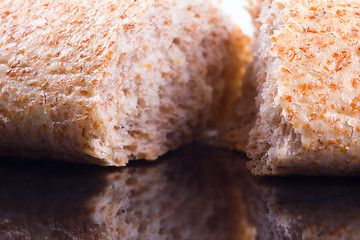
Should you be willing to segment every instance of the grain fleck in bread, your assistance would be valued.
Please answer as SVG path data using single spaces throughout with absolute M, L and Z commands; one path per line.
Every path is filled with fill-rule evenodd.
M 263 0 L 255 2 L 255 19 L 258 31 L 255 46 L 255 54 L 259 93 L 257 101 L 260 108 L 256 125 L 251 132 L 248 154 L 252 160 L 248 165 L 254 174 L 261 175 L 308 174 L 360 174 L 360 141 L 360 115 L 359 100 L 360 74 L 359 63 L 360 9 L 359 1 L 345 0 L 347 1 Z
M 234 97 L 224 95 L 227 85 L 240 87 L 239 78 L 233 77 L 238 67 L 236 41 L 240 32 L 210 1 L 204 0 L 187 1 L 183 0 L 102 0 L 53 0 L 49 1 L 21 0 L 8 0 L 0 2 L 0 154 L 55 159 L 121 166 L 126 164 L 128 160 L 142 158 L 152 160 L 169 150 L 191 140 L 196 129 L 202 129 L 217 107 L 215 103 Z

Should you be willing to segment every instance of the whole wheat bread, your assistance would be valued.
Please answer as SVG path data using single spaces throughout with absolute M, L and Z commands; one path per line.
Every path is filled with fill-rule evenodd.
M 200 133 L 212 117 L 230 113 L 241 84 L 241 50 L 242 33 L 210 0 L 139 0 L 54 0 L 48 1 L 24 0 L 7 0 L 0 3 L 0 154 L 13 156 L 54 159 L 120 166 L 125 165 L 129 160 L 142 158 L 152 160 L 165 152 L 193 139 L 195 133 Z M 215 125 L 219 120 L 214 119 L 211 124 Z
M 253 11 L 257 32 L 254 46 L 255 52 L 255 68 L 257 73 L 258 87 L 259 94 L 257 100 L 259 111 L 257 122 L 250 134 L 250 143 L 248 147 L 248 156 L 253 159 L 248 165 L 254 174 L 261 175 L 314 174 L 358 174 L 360 170 L 359 152 L 360 148 L 360 126 L 359 89 L 360 85 L 359 50 L 360 22 L 360 2 L 350 0 L 342 1 L 332 0 L 328 1 L 282 0 L 262 0 L 253 2 Z

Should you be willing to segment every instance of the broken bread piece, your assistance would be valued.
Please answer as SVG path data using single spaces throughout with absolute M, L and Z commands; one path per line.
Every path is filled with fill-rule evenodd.
M 230 95 L 235 97 L 232 101 L 232 111 L 225 114 L 221 114 L 222 118 L 220 124 L 217 125 L 216 132 L 210 142 L 216 145 L 240 151 L 245 152 L 248 144 L 249 132 L 253 126 L 256 120 L 257 110 L 255 99 L 257 94 L 256 87 L 256 79 L 253 73 L 253 68 L 252 39 L 246 35 L 241 34 L 238 38 L 242 41 L 237 41 L 239 46 L 238 47 L 239 56 L 237 60 L 240 66 L 238 71 L 239 79 L 242 79 L 241 84 L 241 89 L 235 87 L 229 88 L 233 91 L 237 91 L 237 95 L 233 94 Z M 247 11 L 247 3 L 240 1 L 238 3 L 232 2 L 238 9 L 238 16 L 241 16 L 242 22 L 236 21 L 240 24 L 242 30 L 250 36 L 252 35 L 253 26 L 245 21 L 246 20 L 251 21 L 251 18 Z M 230 1 L 225 1 L 225 5 L 230 4 Z
M 203 128 L 219 107 L 217 103 L 227 102 L 241 85 L 238 75 L 238 43 L 240 31 L 210 0 L 139 0 L 53 0 L 49 1 L 21 0 L 9 0 L 0 2 L 0 154 L 20 157 L 43 158 L 92 163 L 103 165 L 124 166 L 130 159 L 145 159 L 152 160 L 185 142 L 191 141 L 195 133 Z M 234 91 L 225 95 L 227 87 L 232 86 Z
M 215 145 L 239 151 L 246 152 L 247 147 L 249 138 L 249 133 L 255 122 L 256 121 L 257 111 L 255 98 L 257 93 L 256 88 L 256 80 L 253 78 L 252 69 L 251 57 L 250 57 L 247 65 L 242 65 L 248 67 L 243 69 L 245 74 L 242 78 L 242 86 L 240 92 L 240 94 L 234 103 L 231 114 L 228 114 L 217 128 L 217 134 L 212 140 Z
M 259 95 L 257 101 L 259 108 L 258 118 L 255 127 L 251 130 L 248 151 L 248 156 L 253 160 L 247 165 L 255 175 L 287 175 L 291 174 L 330 175 L 351 175 L 360 173 L 360 75 L 359 60 L 360 14 L 360 2 L 351 0 L 342 1 L 332 0 L 328 1 L 282 0 L 259 0 L 253 2 L 253 12 L 257 29 L 256 38 L 254 46 Z

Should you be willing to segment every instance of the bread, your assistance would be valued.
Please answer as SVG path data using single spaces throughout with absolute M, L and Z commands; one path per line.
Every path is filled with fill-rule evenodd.
M 9 0 L 0 2 L 0 86 L 0 154 L 20 157 L 53 159 L 109 165 L 122 166 L 132 159 L 145 159 L 152 160 L 185 142 L 189 141 L 206 129 L 206 125 L 220 109 L 230 112 L 236 90 L 241 87 L 239 52 L 241 31 L 209 0 L 137 0 L 49 0 L 45 1 L 25 0 Z
M 251 131 L 248 149 L 248 155 L 252 160 L 248 165 L 252 172 L 257 175 L 319 174 L 349 175 L 360 173 L 360 144 L 358 140 L 360 136 L 359 80 L 360 72 L 358 64 L 360 21 L 358 17 L 360 13 L 360 2 L 351 0 L 341 1 L 333 0 L 329 1 L 281 0 L 261 0 L 253 2 L 253 13 L 257 30 L 254 47 L 255 63 L 259 93 L 257 99 L 259 114 L 255 125 Z
M 255 103 L 256 91 L 256 81 L 254 81 L 252 68 L 253 60 L 251 47 L 252 43 L 251 38 L 246 35 L 240 34 L 238 38 L 238 59 L 234 59 L 239 63 L 238 79 L 242 79 L 241 83 L 241 88 L 230 86 L 230 90 L 234 92 L 225 93 L 225 95 L 234 96 L 232 100 L 226 99 L 232 104 L 227 104 L 232 111 L 224 112 L 219 112 L 215 117 L 219 118 L 221 115 L 221 119 L 217 121 L 214 133 L 211 139 L 211 143 L 217 146 L 220 146 L 245 152 L 248 144 L 248 134 L 256 119 L 257 108 Z M 252 30 L 252 26 L 245 21 L 244 15 L 248 14 L 244 6 L 245 2 L 241 1 L 237 2 L 229 1 L 223 1 L 223 3 L 226 7 L 225 10 L 228 10 L 233 4 L 233 10 L 239 7 L 241 11 L 237 10 L 238 15 L 233 16 L 244 32 L 251 35 Z M 249 20 L 251 19 L 249 15 Z
M 345 178 L 311 177 L 307 178 L 301 177 L 273 178 L 260 179 L 252 176 L 243 181 L 245 202 L 248 207 L 248 219 L 256 227 L 256 235 L 255 239 L 270 240 L 311 240 L 315 239 L 324 240 L 347 239 L 358 239 L 360 234 L 359 228 L 360 220 L 359 213 L 360 209 L 358 203 L 360 197 L 358 189 L 359 181 L 355 178 Z
M 120 239 L 133 240 L 137 239 L 176 240 L 211 239 L 247 240 L 246 229 L 241 222 L 245 215 L 245 211 L 239 190 L 229 169 L 221 164 L 225 159 L 228 164 L 234 160 L 235 153 L 202 146 L 189 146 L 171 154 L 156 163 L 149 163 L 141 161 L 124 168 L 102 168 L 74 164 L 56 163 L 49 164 L 38 161 L 15 164 L 12 160 L 4 161 L 0 170 L 0 239 L 102 239 L 116 240 Z
M 249 140 L 249 133 L 255 122 L 258 110 L 256 106 L 256 102 L 255 99 L 257 94 L 256 87 L 256 80 L 253 73 L 251 57 L 249 56 L 247 64 L 242 64 L 245 66 L 244 71 L 243 83 L 240 92 L 241 94 L 239 95 L 234 103 L 233 111 L 225 117 L 225 119 L 218 125 L 216 135 L 212 140 L 215 145 L 243 152 L 246 152 Z M 251 56 L 251 51 L 249 51 L 250 55 Z

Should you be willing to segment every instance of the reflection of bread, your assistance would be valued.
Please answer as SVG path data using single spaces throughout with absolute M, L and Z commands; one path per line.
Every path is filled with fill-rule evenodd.
M 360 148 L 360 121 L 359 94 L 360 70 L 358 66 L 358 61 L 360 22 L 358 17 L 360 5 L 358 1 L 314 1 L 292 0 L 256 0 L 255 19 L 258 30 L 255 45 L 256 68 L 258 72 L 259 93 L 258 102 L 260 110 L 256 126 L 252 129 L 248 151 L 249 157 L 253 159 L 249 165 L 254 174 L 263 175 L 304 174 L 351 174 L 360 172 L 359 152 Z
M 360 209 L 358 203 L 360 199 L 359 188 L 359 179 L 355 178 L 342 179 L 334 178 L 291 178 L 269 179 L 257 179 L 252 176 L 244 181 L 243 185 L 245 189 L 244 195 L 250 221 L 256 226 L 256 239 L 266 240 L 275 239 L 291 239 L 310 240 L 317 239 L 321 240 L 350 239 L 358 239 L 360 235 L 359 225 L 360 223 Z
M 195 129 L 200 129 L 216 109 L 228 109 L 237 90 L 240 86 L 238 52 L 242 35 L 231 23 L 210 1 L 202 0 L 191 1 L 179 0 L 156 1 L 108 0 L 70 0 L 39 1 L 29 0 L 1 1 L 0 38 L 0 77 L 1 81 L 0 102 L 0 151 L 4 154 L 31 157 L 47 157 L 66 160 L 91 162 L 103 165 L 125 165 L 129 159 L 143 158 L 152 160 L 169 150 L 177 147 L 182 143 L 192 139 Z
M 215 240 L 244 240 L 249 239 L 243 220 L 245 212 L 240 193 L 231 170 L 221 164 L 225 159 L 229 164 L 235 157 L 235 153 L 207 147 L 191 146 L 170 154 L 166 159 L 161 160 L 155 164 L 140 162 L 121 169 L 109 169 L 62 164 L 52 164 L 34 163 L 30 166 L 7 164 L 3 164 L 0 170 L 0 239 L 144 239 Z

